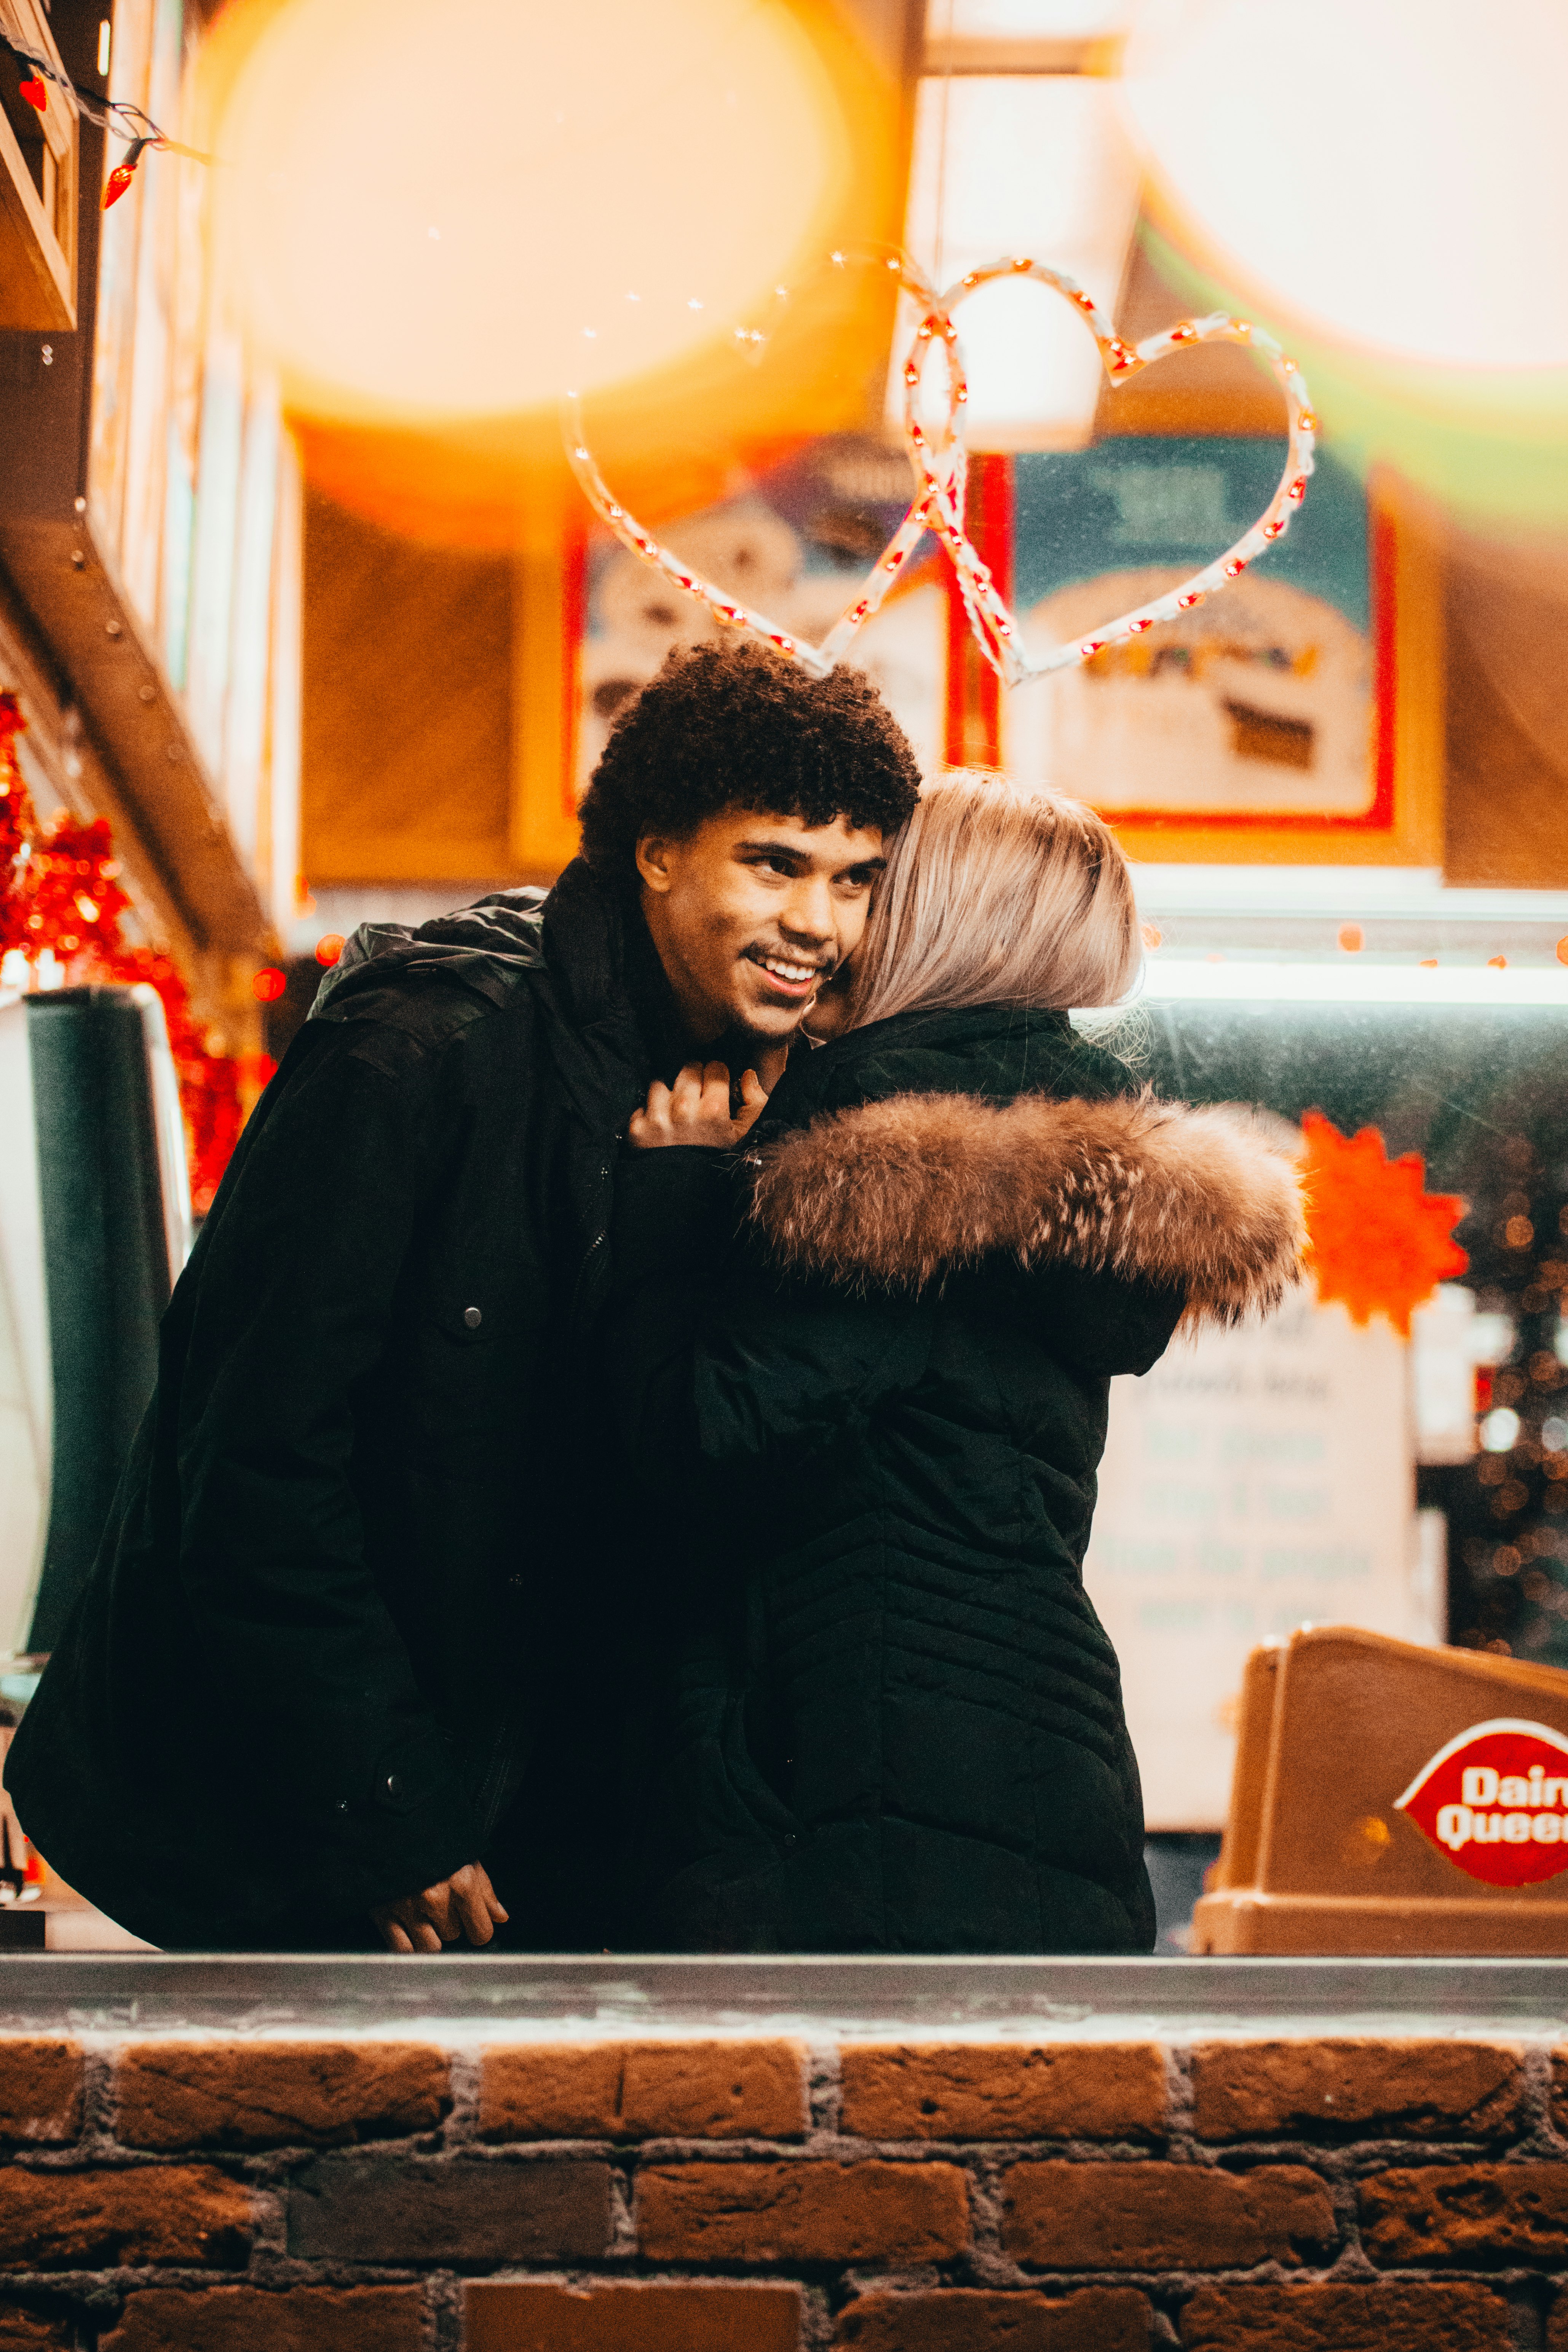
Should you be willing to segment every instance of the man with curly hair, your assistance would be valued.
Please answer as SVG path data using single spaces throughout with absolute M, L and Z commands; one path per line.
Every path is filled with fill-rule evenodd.
M 852 670 L 816 682 L 756 646 L 678 654 L 620 717 L 583 803 L 583 850 L 550 892 L 505 891 L 416 930 L 368 925 L 354 935 L 248 1125 L 163 1324 L 159 1378 L 90 1579 L 9 1754 L 6 1780 L 29 1834 L 74 1886 L 150 1942 L 180 1948 L 335 1948 L 380 1938 L 398 1952 L 506 1938 L 529 1948 L 598 1948 L 612 1933 L 603 1859 L 616 1701 L 607 1622 L 630 1532 L 609 1522 L 591 1338 L 606 1293 L 617 1150 L 634 1112 L 694 1057 L 773 1075 L 819 989 L 858 942 L 883 850 L 919 795 L 914 755 L 870 684 Z

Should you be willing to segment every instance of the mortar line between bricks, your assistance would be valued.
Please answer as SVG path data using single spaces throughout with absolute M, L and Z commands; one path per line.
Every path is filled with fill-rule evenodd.
M 1522 2126 L 1516 2147 L 1516 2154 L 1561 2158 L 1565 2151 L 1554 2113 L 1556 2053 L 1548 2048 L 1534 2048 L 1524 2051 L 1521 2070 L 1522 2081 L 1521 2100 Z
M 842 2078 L 842 2044 L 836 2037 L 810 2040 L 805 2046 L 805 2073 L 808 2139 L 814 2141 L 820 2134 L 834 2139 L 841 2137 L 843 2095 Z
M 84 2149 L 110 2151 L 116 2148 L 114 2135 L 114 2105 L 112 2070 L 108 2053 L 99 2049 L 84 2048 L 82 2052 L 81 2125 L 76 2145 Z
M 1165 2062 L 1167 2099 L 1165 2148 L 1173 2161 L 1192 2162 L 1198 2160 L 1202 2145 L 1195 2137 L 1194 2119 L 1194 2092 L 1190 2045 L 1167 2042 L 1161 2045 Z
M 477 2142 L 479 2118 L 481 2056 L 478 2047 L 464 2046 L 445 2051 L 448 2070 L 449 2109 L 439 2132 L 443 2147 L 465 2147 Z
M 620 2257 L 623 2262 L 638 2260 L 640 2253 L 637 2216 L 637 2178 L 638 2167 L 635 2156 L 612 2164 L 609 2174 L 609 2226 L 605 2251 L 606 2258 Z
M 433 2273 L 426 2284 L 424 2318 L 426 2352 L 458 2352 L 463 2335 L 463 2281 L 453 2271 L 444 2270 Z
M 1512 2329 L 1512 2352 L 1541 2352 L 1545 2343 L 1545 2315 L 1538 2294 L 1527 2294 L 1510 2288 L 1508 2296 Z

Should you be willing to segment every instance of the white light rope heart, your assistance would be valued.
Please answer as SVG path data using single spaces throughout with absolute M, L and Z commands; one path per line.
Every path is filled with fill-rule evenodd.
M 1182 321 L 1132 347 L 1114 333 L 1089 295 L 1070 277 L 1027 258 L 1007 258 L 972 271 L 939 298 L 906 257 L 878 260 L 923 309 L 903 370 L 905 440 L 919 486 L 908 510 L 860 590 L 820 645 L 813 645 L 717 587 L 675 556 L 610 493 L 587 443 L 578 396 L 567 394 L 562 421 L 568 459 L 591 507 L 626 548 L 679 590 L 704 604 L 721 624 L 751 632 L 817 677 L 827 677 L 884 599 L 928 528 L 941 541 L 952 562 L 972 630 L 986 659 L 1010 688 L 1069 667 L 1193 609 L 1228 584 L 1284 532 L 1313 472 L 1316 422 L 1301 372 L 1268 331 L 1225 312 Z M 1112 388 L 1173 352 L 1215 341 L 1237 342 L 1261 353 L 1279 383 L 1287 407 L 1289 444 L 1284 471 L 1268 509 L 1231 547 L 1177 587 L 1104 625 L 1089 637 L 1060 643 L 1035 659 L 1024 653 L 1016 619 L 963 528 L 966 461 L 963 425 L 969 391 L 953 313 L 971 294 L 993 281 L 1030 278 L 1070 302 L 1093 335 Z M 940 344 L 946 373 L 946 414 L 929 430 L 917 413 L 926 361 Z M 757 334 L 737 330 L 739 341 L 759 342 Z M 832 263 L 841 268 L 848 257 L 835 253 Z
M 1225 587 L 1283 534 L 1314 469 L 1316 420 L 1302 373 L 1268 331 L 1225 312 L 1183 320 L 1131 347 L 1113 332 L 1089 295 L 1065 274 L 1026 258 L 1003 260 L 971 271 L 931 305 L 919 325 L 903 372 L 905 439 L 925 486 L 927 508 L 942 518 L 942 537 L 952 561 L 970 624 L 986 658 L 1010 687 L 1088 660 L 1109 645 L 1127 640 L 1191 610 Z M 974 291 L 990 283 L 1020 278 L 1040 284 L 1070 302 L 1093 335 L 1112 389 L 1171 353 L 1211 342 L 1232 341 L 1257 351 L 1266 359 L 1286 399 L 1289 440 L 1285 467 L 1269 506 L 1230 548 L 1175 588 L 1098 628 L 1089 637 L 1056 644 L 1037 658 L 1025 655 L 1014 616 L 963 531 L 962 455 L 956 436 L 967 393 L 953 313 Z M 949 394 L 947 421 L 929 436 L 916 414 L 927 356 L 939 341 L 944 351 Z
M 626 549 L 663 575 L 674 587 L 703 603 L 721 625 L 751 632 L 820 679 L 831 673 L 861 627 L 876 613 L 928 529 L 940 534 L 956 562 L 975 561 L 963 536 L 963 445 L 948 420 L 942 434 L 940 452 L 924 446 L 918 459 L 910 451 L 919 487 L 910 506 L 860 589 L 820 645 L 811 644 L 717 587 L 673 554 L 610 493 L 588 445 L 577 394 L 569 393 L 563 401 L 563 436 L 571 468 L 594 510 Z M 900 290 L 910 295 L 928 316 L 940 307 L 931 286 L 905 257 L 875 257 L 873 265 L 898 275 Z M 952 409 L 967 397 L 960 369 L 949 368 L 949 397 Z M 837 268 L 865 256 L 833 255 Z M 752 343 L 763 340 L 752 331 L 740 330 L 736 339 Z

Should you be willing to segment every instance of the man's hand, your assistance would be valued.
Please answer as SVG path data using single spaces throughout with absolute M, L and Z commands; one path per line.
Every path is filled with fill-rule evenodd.
M 465 1866 L 437 1885 L 374 1909 L 370 1915 L 388 1949 L 397 1953 L 435 1952 L 462 1937 L 474 1947 L 491 1942 L 496 1924 L 504 1924 L 510 1916 L 499 1901 L 484 1867 L 477 1862 Z
M 657 1080 L 650 1087 L 646 1108 L 634 1113 L 628 1125 L 628 1140 L 640 1150 L 682 1145 L 731 1150 L 739 1144 L 767 1104 L 768 1091 L 754 1069 L 746 1070 L 741 1079 L 742 1109 L 732 1117 L 730 1072 L 723 1063 L 691 1064 L 682 1068 L 672 1089 Z

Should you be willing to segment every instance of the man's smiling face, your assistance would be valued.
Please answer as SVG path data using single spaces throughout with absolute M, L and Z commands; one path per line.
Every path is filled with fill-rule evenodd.
M 685 837 L 646 835 L 636 847 L 645 917 L 694 1045 L 704 1047 L 732 1029 L 764 1044 L 787 1044 L 826 979 L 856 948 L 863 932 L 873 885 L 883 866 L 883 836 L 879 829 L 852 830 L 842 816 L 826 825 L 807 826 L 801 818 L 734 809 L 706 819 Z

